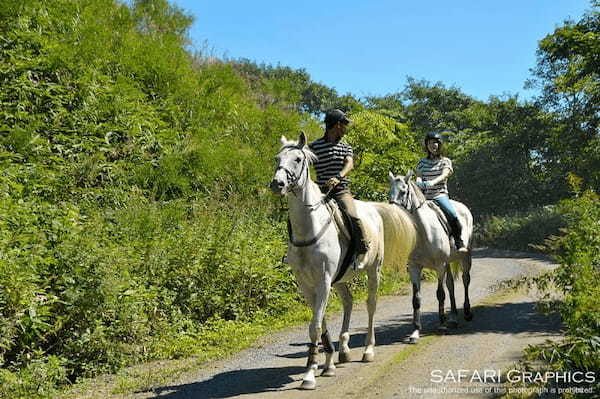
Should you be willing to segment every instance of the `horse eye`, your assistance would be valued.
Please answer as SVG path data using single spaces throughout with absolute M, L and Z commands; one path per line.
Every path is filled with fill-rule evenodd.
M 301 161 L 301 158 L 299 157 L 295 159 L 295 162 L 298 163 Z

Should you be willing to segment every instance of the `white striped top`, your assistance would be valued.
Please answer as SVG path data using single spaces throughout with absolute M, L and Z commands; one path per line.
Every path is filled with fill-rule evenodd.
M 331 143 L 323 137 L 309 144 L 309 147 L 313 153 L 317 156 L 318 160 L 314 163 L 317 179 L 316 183 L 320 186 L 324 186 L 329 179 L 336 176 L 343 169 L 345 157 L 353 157 L 353 151 L 351 146 L 344 142 L 340 141 L 336 143 Z M 344 177 L 340 184 L 342 187 L 348 185 L 350 181 L 347 177 Z
M 424 158 L 420 160 L 416 168 L 423 181 L 427 181 L 432 180 L 440 176 L 445 168 L 449 168 L 451 173 L 453 173 L 452 161 L 448 158 L 442 156 L 441 158 L 435 159 Z M 434 186 L 423 190 L 427 199 L 433 199 L 443 195 L 448 195 L 447 183 L 447 179 L 438 183 Z

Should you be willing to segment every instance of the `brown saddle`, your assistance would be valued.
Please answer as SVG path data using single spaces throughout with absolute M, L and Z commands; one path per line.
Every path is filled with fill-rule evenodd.
M 345 255 L 341 266 L 332 282 L 332 285 L 341 280 L 352 264 L 355 264 L 356 258 L 356 247 L 352 238 L 352 232 L 353 230 L 352 221 L 348 215 L 347 215 L 333 198 L 328 198 L 325 203 L 328 209 L 338 231 L 348 242 L 348 249 Z

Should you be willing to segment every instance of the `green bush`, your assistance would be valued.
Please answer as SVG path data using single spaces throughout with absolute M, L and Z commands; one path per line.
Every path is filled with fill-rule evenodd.
M 541 247 L 544 243 L 546 238 L 553 234 L 558 234 L 560 228 L 564 226 L 564 218 L 555 206 L 546 206 L 530 211 L 514 212 L 509 215 L 503 216 L 491 216 L 482 218 L 482 220 L 476 224 L 474 232 L 474 241 L 476 246 L 483 246 L 495 248 L 501 248 L 519 251 L 541 251 Z
M 554 236 L 546 241 L 546 249 L 555 255 L 560 264 L 557 269 L 541 277 L 534 279 L 536 285 L 545 290 L 558 290 L 563 297 L 552 302 L 552 308 L 558 310 L 566 329 L 566 338 L 560 342 L 551 342 L 529 348 L 528 352 L 531 357 L 542 358 L 550 363 L 554 371 L 579 371 L 596 373 L 596 381 L 593 385 L 594 392 L 600 392 L 600 381 L 598 381 L 598 370 L 600 370 L 600 287 L 597 282 L 600 278 L 600 230 L 598 225 L 600 218 L 600 197 L 590 190 L 560 203 L 559 210 L 567 220 L 567 225 L 561 236 Z

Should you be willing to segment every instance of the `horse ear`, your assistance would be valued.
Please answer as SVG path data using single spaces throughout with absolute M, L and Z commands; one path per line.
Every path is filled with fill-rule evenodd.
M 391 184 L 395 179 L 395 178 L 394 174 L 390 171 L 389 172 L 389 180 Z
M 405 181 L 407 184 L 410 179 L 414 174 L 413 170 L 409 170 L 406 176 L 405 177 Z
M 301 131 L 299 137 L 298 145 L 301 149 L 302 148 L 306 145 L 307 141 L 307 139 L 306 135 L 304 131 Z
M 284 146 L 288 143 L 288 141 L 285 136 L 282 135 L 280 138 L 281 145 Z

